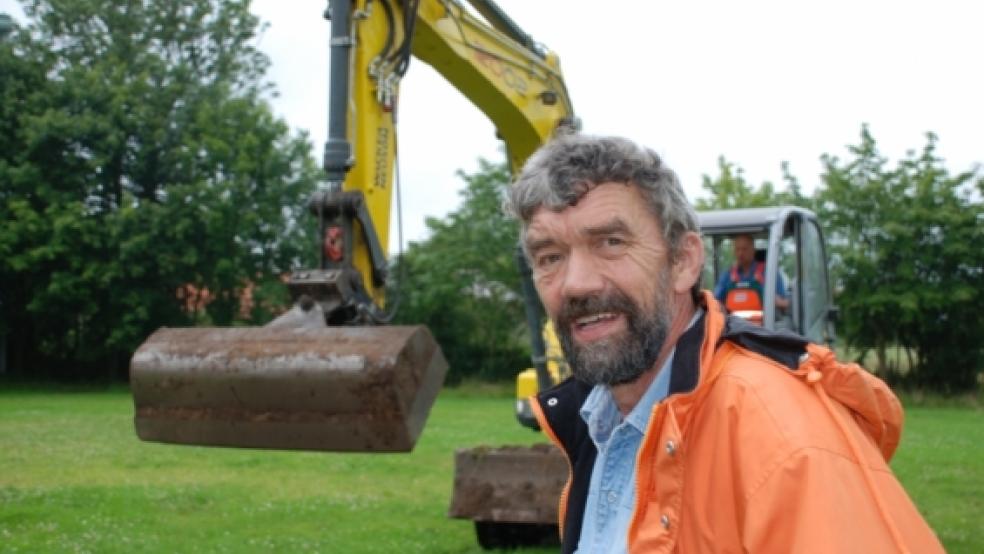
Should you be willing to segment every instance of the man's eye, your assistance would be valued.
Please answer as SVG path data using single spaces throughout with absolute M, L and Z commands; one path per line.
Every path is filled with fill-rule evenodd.
M 542 269 L 548 269 L 554 266 L 561 260 L 561 255 L 554 253 L 547 254 L 538 255 L 536 259 L 536 264 L 537 268 Z

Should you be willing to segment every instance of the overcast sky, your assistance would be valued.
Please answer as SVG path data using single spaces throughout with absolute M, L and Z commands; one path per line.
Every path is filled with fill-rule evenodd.
M 846 156 L 846 145 L 857 143 L 862 122 L 868 123 L 883 153 L 895 159 L 924 145 L 927 130 L 940 135 L 939 151 L 954 172 L 984 161 L 984 39 L 979 28 L 984 18 L 984 2 L 938 0 L 934 2 L 882 1 L 659 1 L 499 0 L 499 5 L 532 36 L 558 54 L 576 111 L 588 133 L 624 135 L 654 148 L 678 172 L 691 199 L 701 194 L 700 177 L 715 173 L 719 154 L 740 165 L 752 184 L 767 180 L 781 184 L 780 162 L 786 160 L 808 192 L 817 184 L 822 152 Z M 459 205 L 457 169 L 476 170 L 478 157 L 502 158 L 489 120 L 429 67 L 414 59 L 401 88 L 399 135 L 404 204 L 404 236 L 408 241 L 425 238 L 424 216 L 442 216 Z M 309 130 L 319 160 L 327 128 L 327 22 L 321 18 L 325 0 L 253 0 L 254 11 L 269 24 L 259 45 L 273 60 L 268 76 L 280 91 L 273 108 L 295 128 Z M 20 12 L 11 0 L 0 0 L 0 11 Z
M 587 133 L 624 135 L 654 148 L 679 174 L 691 199 L 701 194 L 701 175 L 716 175 L 716 159 L 721 155 L 742 166 L 749 181 L 781 183 L 780 163 L 786 160 L 807 191 L 817 185 L 822 153 L 846 156 L 846 145 L 857 143 L 862 123 L 868 123 L 883 152 L 894 159 L 925 145 L 925 133 L 932 130 L 940 136 L 939 151 L 954 172 L 984 161 L 984 41 L 980 32 L 984 9 L 981 2 L 830 1 L 816 2 L 669 2 L 655 1 L 499 0 L 499 5 L 532 36 L 559 54 L 575 109 Z M 425 238 L 424 215 L 442 216 L 458 205 L 456 169 L 475 170 L 477 157 L 501 158 L 491 123 L 432 69 L 415 59 L 402 85 L 399 135 L 404 204 L 404 236 L 409 240 Z M 273 61 L 270 76 L 281 92 L 274 107 L 294 125 L 309 130 L 320 153 L 326 132 L 326 22 L 320 18 L 323 0 L 273 0 L 254 0 L 254 11 L 270 24 L 260 43 Z

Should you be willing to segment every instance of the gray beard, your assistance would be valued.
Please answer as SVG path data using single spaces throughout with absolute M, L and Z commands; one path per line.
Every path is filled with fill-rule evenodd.
M 670 310 L 663 293 L 659 292 L 667 290 L 663 283 L 668 284 L 668 272 L 663 271 L 661 276 L 653 313 L 646 313 L 627 297 L 618 291 L 604 296 L 596 296 L 567 299 L 556 319 L 557 333 L 574 377 L 590 385 L 616 385 L 634 382 L 655 364 L 668 336 L 670 321 Z M 625 314 L 628 326 L 625 332 L 583 345 L 576 344 L 572 335 L 572 324 L 577 318 L 600 312 L 612 312 Z

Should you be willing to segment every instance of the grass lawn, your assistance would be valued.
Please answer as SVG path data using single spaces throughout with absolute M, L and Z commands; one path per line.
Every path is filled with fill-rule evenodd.
M 132 429 L 132 403 L 125 388 L 105 391 L 55 392 L 40 390 L 0 390 L 0 552 L 388 552 L 455 553 L 479 552 L 471 522 L 446 518 L 452 483 L 452 461 L 454 449 L 482 444 L 528 443 L 540 440 L 538 435 L 515 424 L 508 390 L 450 389 L 442 392 L 413 454 L 333 454 L 180 447 L 139 442 Z M 984 411 L 971 408 L 911 408 L 901 447 L 893 464 L 901 479 L 950 552 L 984 553 Z M 531 549 L 524 553 L 547 553 L 552 549 Z
M 908 406 L 901 445 L 892 462 L 892 467 L 923 514 L 937 533 L 949 553 L 984 553 L 984 410 L 971 408 L 927 407 Z

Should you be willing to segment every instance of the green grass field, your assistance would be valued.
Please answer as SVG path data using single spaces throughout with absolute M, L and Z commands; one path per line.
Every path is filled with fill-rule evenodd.
M 0 552 L 394 552 L 457 553 L 480 552 L 470 522 L 446 518 L 452 484 L 452 460 L 454 449 L 482 444 L 531 443 L 540 437 L 514 423 L 508 391 L 471 388 L 442 391 L 423 435 L 413 454 L 364 455 L 279 452 L 170 446 L 138 442 L 131 425 L 132 405 L 127 390 L 58 392 L 20 389 L 0 391 Z M 908 412 L 906 432 L 893 466 L 950 552 L 984 553 L 984 411 L 971 408 L 911 408 Z M 552 552 L 541 548 L 527 553 Z

